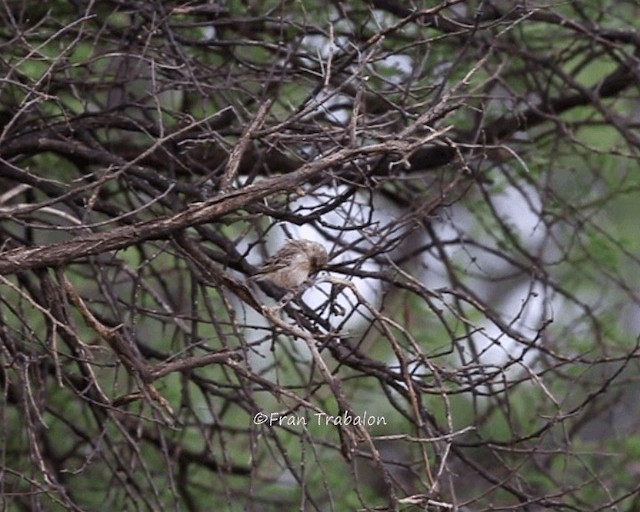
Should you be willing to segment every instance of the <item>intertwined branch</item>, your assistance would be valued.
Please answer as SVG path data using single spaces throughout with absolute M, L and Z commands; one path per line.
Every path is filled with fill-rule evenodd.
M 635 437 L 639 302 L 634 281 L 640 261 L 627 214 L 638 192 L 636 119 L 640 41 L 632 22 L 639 13 L 635 2 L 442 2 L 423 6 L 386 0 L 356 3 L 278 2 L 17 2 L 0 0 L 0 389 L 0 496 L 24 509 L 210 510 L 212 500 L 237 509 L 366 510 L 636 510 Z M 319 240 L 331 255 L 329 266 L 293 294 L 251 279 L 263 260 L 288 237 Z

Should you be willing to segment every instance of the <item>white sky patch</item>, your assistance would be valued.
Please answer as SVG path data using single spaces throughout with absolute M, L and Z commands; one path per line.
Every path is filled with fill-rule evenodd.
M 441 241 L 470 238 L 479 241 L 496 250 L 495 254 L 473 244 L 453 244 L 444 246 L 450 259 L 467 273 L 464 282 L 479 298 L 481 302 L 500 314 L 500 320 L 529 339 L 535 339 L 538 329 L 553 315 L 553 304 L 549 303 L 541 284 L 522 275 L 521 271 L 510 265 L 500 257 L 500 249 L 495 244 L 494 234 L 479 236 L 480 228 L 474 214 L 463 208 L 456 206 L 444 211 L 443 222 L 435 226 Z M 501 196 L 494 197 L 493 204 L 497 214 L 514 232 L 523 245 L 535 255 L 536 249 L 544 240 L 546 229 L 530 206 L 523 198 L 519 190 L 509 186 Z M 474 322 L 474 327 L 481 329 L 473 338 L 481 363 L 503 366 L 519 358 L 526 352 L 523 364 L 533 363 L 539 352 L 526 346 L 504 333 L 502 329 L 486 317 Z M 429 285 L 433 288 L 450 286 L 444 266 L 440 260 L 432 255 L 427 255 L 426 264 L 434 271 L 430 274 Z M 529 201 L 537 197 L 535 191 L 527 190 Z M 510 367 L 509 371 L 522 371 L 522 366 L 517 364 Z M 533 203 L 533 208 L 540 209 L 540 205 Z
M 399 55 L 395 54 L 384 58 L 376 62 L 376 66 L 382 66 L 388 69 L 386 71 L 395 70 L 394 74 L 384 77 L 390 82 L 396 84 L 402 84 L 406 80 L 407 76 L 410 71 L 413 64 L 413 59 L 406 55 Z

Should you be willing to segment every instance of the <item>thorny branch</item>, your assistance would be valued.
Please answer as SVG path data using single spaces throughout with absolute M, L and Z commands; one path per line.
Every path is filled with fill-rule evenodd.
M 640 40 L 633 22 L 640 14 L 637 2 L 442 2 L 423 4 L 380 0 L 356 3 L 284 2 L 0 2 L 0 432 L 0 499 L 10 495 L 24 510 L 114 508 L 205 510 L 215 501 L 239 501 L 243 509 L 400 510 L 410 506 L 441 510 L 635 510 L 636 438 L 639 298 L 635 284 L 640 260 L 627 214 L 640 189 L 636 170 L 640 148 L 637 127 Z M 328 267 L 278 308 L 279 290 L 248 279 L 288 236 L 323 242 L 331 257 Z M 387 424 L 343 424 L 366 414 Z M 317 418 L 341 418 L 337 424 L 318 425 Z

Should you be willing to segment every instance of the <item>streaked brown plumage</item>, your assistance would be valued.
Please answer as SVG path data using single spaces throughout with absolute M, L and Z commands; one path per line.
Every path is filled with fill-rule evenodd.
M 255 278 L 259 280 L 268 280 L 281 287 L 289 290 L 296 289 L 312 275 L 316 273 L 324 267 L 328 261 L 328 255 L 326 249 L 319 243 L 307 240 L 290 240 L 281 247 L 271 258 L 267 259 Z

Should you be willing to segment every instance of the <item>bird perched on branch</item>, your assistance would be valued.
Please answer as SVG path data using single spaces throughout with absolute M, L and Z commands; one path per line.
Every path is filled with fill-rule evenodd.
M 319 243 L 303 239 L 301 240 L 291 240 L 285 243 L 273 256 L 266 260 L 263 266 L 253 278 L 257 280 L 267 280 L 287 290 L 295 290 L 310 277 L 322 269 L 328 261 L 328 254 L 325 248 Z

